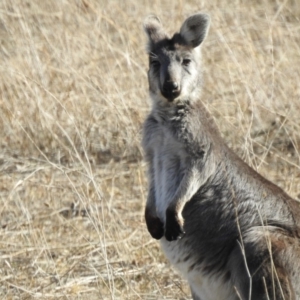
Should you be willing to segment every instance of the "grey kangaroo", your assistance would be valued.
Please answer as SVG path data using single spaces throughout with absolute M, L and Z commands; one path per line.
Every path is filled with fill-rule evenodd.
M 150 95 L 152 102 L 152 109 L 144 124 L 143 145 L 146 159 L 149 165 L 149 190 L 145 212 L 145 217 L 148 230 L 153 238 L 160 239 L 162 249 L 170 261 L 188 280 L 193 298 L 199 300 L 262 299 L 300 299 L 300 204 L 286 194 L 283 190 L 260 175 L 240 159 L 226 144 L 222 138 L 213 119 L 200 101 L 202 77 L 201 70 L 201 46 L 208 32 L 210 18 L 207 14 L 198 13 L 186 19 L 178 32 L 171 37 L 165 32 L 158 18 L 152 15 L 145 20 L 144 26 L 148 39 L 149 70 L 148 75 Z

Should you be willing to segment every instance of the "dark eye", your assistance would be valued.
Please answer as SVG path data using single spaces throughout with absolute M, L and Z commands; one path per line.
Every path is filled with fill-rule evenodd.
M 150 61 L 150 65 L 157 68 L 160 67 L 160 63 L 159 60 L 155 59 L 151 59 Z
M 183 59 L 182 63 L 184 66 L 188 66 L 191 62 L 191 60 L 189 59 Z

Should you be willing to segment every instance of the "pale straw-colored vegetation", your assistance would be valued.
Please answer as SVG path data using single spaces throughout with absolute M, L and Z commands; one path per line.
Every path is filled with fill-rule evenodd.
M 143 18 L 150 13 L 158 14 L 168 30 L 172 32 L 179 28 L 184 18 L 197 11 L 205 11 L 211 15 L 212 23 L 208 38 L 203 46 L 203 69 L 205 81 L 202 100 L 214 116 L 225 139 L 250 165 L 285 189 L 289 194 L 296 198 L 300 190 L 300 84 L 300 4 L 298 0 L 227 1 L 223 0 L 199 1 L 166 1 L 44 0 L 1 0 L 0 5 L 0 281 L 0 299 L 190 299 L 189 291 L 185 283 L 170 266 L 160 251 L 158 242 L 150 238 L 145 226 L 143 214 L 147 185 L 141 147 L 141 125 L 150 107 L 147 89 L 147 57 L 144 50 L 146 41 L 142 28 Z

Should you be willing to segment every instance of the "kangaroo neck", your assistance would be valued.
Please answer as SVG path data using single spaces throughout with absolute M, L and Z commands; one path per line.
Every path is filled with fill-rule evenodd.
M 173 102 L 156 103 L 153 107 L 152 113 L 157 121 L 161 123 L 163 123 L 173 121 L 179 121 L 183 119 L 188 113 L 190 110 L 191 105 L 189 100 L 180 100 L 175 103 Z

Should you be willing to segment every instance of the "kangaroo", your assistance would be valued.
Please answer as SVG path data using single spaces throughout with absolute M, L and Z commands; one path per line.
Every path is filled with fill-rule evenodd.
M 144 21 L 144 28 L 148 38 L 149 68 L 148 72 L 149 90 L 152 101 L 152 109 L 144 124 L 143 139 L 142 144 L 149 167 L 149 189 L 145 211 L 145 218 L 148 230 L 152 237 L 159 240 L 166 256 L 188 281 L 194 300 L 233 300 L 300 299 L 300 203 L 290 197 L 280 188 L 263 177 L 245 163 L 226 145 L 213 119 L 200 101 L 202 80 L 201 65 L 201 46 L 209 30 L 210 20 L 209 15 L 198 13 L 186 19 L 178 32 L 171 36 L 166 33 L 159 19 L 152 14 Z

